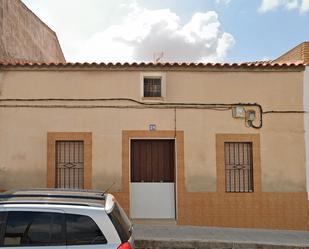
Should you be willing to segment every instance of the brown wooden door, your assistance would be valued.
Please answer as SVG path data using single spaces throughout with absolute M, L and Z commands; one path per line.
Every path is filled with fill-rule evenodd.
M 175 164 L 174 160 L 175 156 L 174 145 L 174 140 L 131 140 L 131 182 L 164 182 L 168 183 L 174 182 L 175 176 Z

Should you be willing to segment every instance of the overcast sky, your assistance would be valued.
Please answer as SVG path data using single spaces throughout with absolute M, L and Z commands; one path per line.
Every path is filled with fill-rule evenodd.
M 130 62 L 153 61 L 154 54 L 158 56 L 163 53 L 161 61 L 178 62 L 220 62 L 224 61 L 231 62 L 263 60 L 275 58 L 300 42 L 309 41 L 309 0 L 22 0 L 26 5 L 57 33 L 60 42 L 67 61 L 110 62 Z

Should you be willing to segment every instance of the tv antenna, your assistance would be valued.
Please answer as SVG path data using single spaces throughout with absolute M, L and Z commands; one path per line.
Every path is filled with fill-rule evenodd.
M 154 63 L 158 63 L 161 62 L 161 61 L 164 56 L 164 52 L 154 52 L 153 55 L 153 59 Z

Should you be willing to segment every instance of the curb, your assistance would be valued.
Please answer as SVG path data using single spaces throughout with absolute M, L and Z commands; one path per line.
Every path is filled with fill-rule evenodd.
M 157 240 L 137 239 L 135 242 L 135 248 L 138 249 L 309 249 L 309 245 L 300 246 L 298 245 L 282 245 L 262 244 L 258 244 L 253 242 L 251 243 L 233 242 L 211 241 L 181 240 L 183 241 L 177 240 Z

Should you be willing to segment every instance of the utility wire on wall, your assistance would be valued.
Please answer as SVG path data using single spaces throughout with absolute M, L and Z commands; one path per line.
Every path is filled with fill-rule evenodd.
M 255 124 L 252 120 L 247 120 L 248 125 L 254 129 L 258 129 L 262 128 L 263 124 L 263 115 L 272 114 L 305 114 L 309 113 L 308 111 L 300 110 L 276 110 L 264 111 L 261 105 L 257 103 L 233 103 L 229 104 L 223 103 L 186 103 L 182 102 L 168 103 L 147 103 L 139 101 L 129 98 L 91 98 L 87 99 L 83 98 L 42 98 L 38 99 L 30 98 L 14 98 L 10 99 L 0 99 L 0 103 L 4 103 L 6 104 L 0 104 L 0 107 L 5 108 L 61 108 L 76 109 L 80 108 L 91 109 L 97 108 L 126 109 L 174 109 L 175 136 L 176 138 L 176 131 L 177 127 L 176 124 L 177 113 L 177 109 L 195 109 L 219 111 L 227 111 L 231 109 L 236 106 L 242 106 L 247 108 L 252 107 L 258 109 L 259 117 L 259 123 Z M 97 104 L 86 104 L 78 105 L 73 103 L 67 104 L 57 104 L 41 103 L 44 102 L 84 102 L 82 103 L 90 102 L 108 102 L 110 101 L 117 101 L 133 103 L 132 105 L 117 104 L 113 105 Z M 9 104 L 4 102 L 25 102 L 21 104 Z M 30 102 L 36 104 L 27 104 Z M 34 102 L 41 102 L 38 104 Z
M 287 111 L 283 110 L 281 111 L 266 111 L 262 113 L 264 114 L 309 114 L 309 111 Z

